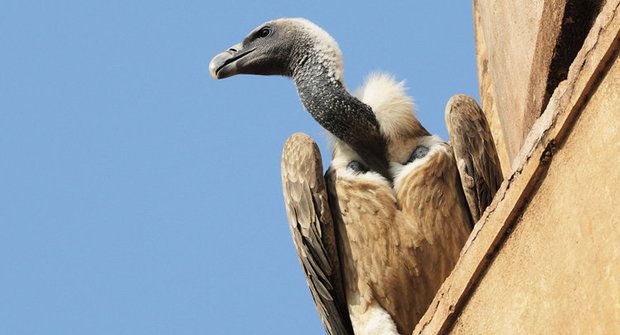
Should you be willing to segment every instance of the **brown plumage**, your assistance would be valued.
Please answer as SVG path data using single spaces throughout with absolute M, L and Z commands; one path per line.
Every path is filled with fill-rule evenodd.
M 488 205 L 492 200 L 503 179 L 500 163 L 488 123 L 481 109 L 475 100 L 463 94 L 453 96 L 446 105 L 445 117 L 451 143 L 453 148 L 465 194 L 474 222 L 478 220 Z
M 353 175 L 345 166 L 333 164 L 327 176 L 331 203 L 337 227 L 339 250 L 342 262 L 346 296 L 350 314 L 356 334 L 392 333 L 407 334 L 411 332 L 431 301 L 439 287 L 454 266 L 469 232 L 467 209 L 454 193 L 458 191 L 457 171 L 449 146 L 433 137 L 424 137 L 417 141 L 410 141 L 412 151 L 420 142 L 430 146 L 431 150 L 423 162 L 398 179 L 394 190 L 387 181 L 365 174 Z M 357 159 L 351 151 L 337 149 L 335 163 L 344 157 Z M 387 319 L 381 312 L 386 311 L 392 320 Z
M 310 289 L 313 298 L 322 321 L 329 334 L 337 335 L 353 333 L 346 305 L 342 283 L 341 268 L 337 252 L 335 228 L 332 219 L 332 215 L 328 202 L 328 197 L 322 171 L 322 163 L 320 153 L 317 146 L 309 136 L 301 133 L 297 133 L 288 138 L 283 150 L 281 166 L 285 205 L 295 248 Z
M 298 219 L 289 215 L 302 209 L 287 206 L 295 243 L 320 315 L 330 334 L 343 334 L 334 330 L 334 324 L 349 324 L 349 317 L 356 334 L 407 334 L 411 332 L 431 301 L 439 287 L 455 265 L 472 224 L 472 220 L 462 187 L 451 146 L 428 133 L 414 117 L 412 100 L 405 96 L 402 84 L 385 75 L 374 75 L 358 94 L 359 98 L 372 107 L 379 121 L 388 146 L 388 155 L 394 180 L 393 184 L 374 171 L 365 171 L 350 162 L 363 162 L 363 158 L 341 141 L 334 140 L 334 157 L 326 176 L 330 207 L 333 218 L 324 226 L 336 228 L 320 230 L 325 235 L 333 232 L 337 247 L 336 252 L 331 246 L 313 244 L 299 228 Z M 324 295 L 330 299 L 317 299 L 316 275 L 307 269 L 317 262 L 307 260 L 309 252 L 300 253 L 300 246 L 317 250 L 325 250 L 331 272 L 321 271 L 343 279 L 332 284 L 333 289 Z M 286 143 L 283 159 L 289 162 L 283 165 L 283 181 L 285 192 L 291 192 L 291 170 L 301 169 L 306 170 L 317 157 L 291 160 L 286 157 L 293 154 L 291 142 L 302 143 L 318 156 L 315 146 L 308 138 L 295 135 Z M 327 313 L 331 304 L 348 307 L 349 315 L 342 315 L 339 321 L 336 313 Z M 461 108 L 459 104 L 449 104 L 452 115 L 459 113 Z M 425 148 L 424 154 L 409 159 L 419 148 Z M 305 205 L 317 208 L 317 200 L 306 201 Z M 304 207 L 304 201 L 296 201 L 295 207 Z M 319 258 L 320 253 L 312 252 L 312 257 Z

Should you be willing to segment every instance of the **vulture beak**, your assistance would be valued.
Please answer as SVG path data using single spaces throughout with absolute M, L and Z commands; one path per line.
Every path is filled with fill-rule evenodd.
M 246 56 L 255 50 L 257 48 L 251 48 L 244 51 L 243 45 L 240 43 L 233 46 L 227 50 L 213 57 L 209 64 L 209 72 L 214 79 L 221 79 L 233 76 L 239 73 L 239 60 Z

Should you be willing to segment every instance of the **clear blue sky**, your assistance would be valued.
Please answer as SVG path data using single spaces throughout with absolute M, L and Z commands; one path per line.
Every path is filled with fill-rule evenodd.
M 281 148 L 288 135 L 302 130 L 319 141 L 326 160 L 329 156 L 323 133 L 301 106 L 291 81 L 283 78 L 240 76 L 216 82 L 209 77 L 207 65 L 213 55 L 240 41 L 249 30 L 269 19 L 288 16 L 309 18 L 328 30 L 339 42 L 345 58 L 345 79 L 349 88 L 358 86 L 369 71 L 381 69 L 407 80 L 409 91 L 418 102 L 420 120 L 433 132 L 445 138 L 443 108 L 450 95 L 461 92 L 478 96 L 471 3 L 467 1 L 407 1 L 362 3 L 329 1 L 51 1 L 3 0 L 0 9 L 0 334 L 319 334 L 323 331 L 293 249 L 282 200 L 279 169 Z

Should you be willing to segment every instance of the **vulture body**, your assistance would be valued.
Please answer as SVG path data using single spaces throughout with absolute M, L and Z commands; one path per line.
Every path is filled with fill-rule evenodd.
M 403 85 L 384 75 L 376 75 L 369 78 L 359 98 L 371 106 L 377 117 L 386 140 L 394 185 L 374 172 L 352 168 L 351 163 L 363 160 L 343 142 L 335 140 L 334 157 L 327 175 L 329 195 L 336 223 L 336 229 L 348 308 L 355 334 L 410 334 L 442 283 L 454 266 L 469 234 L 471 223 L 467 205 L 463 200 L 457 168 L 450 146 L 438 138 L 430 135 L 419 123 L 413 113 L 413 103 L 404 93 Z
M 322 174 L 321 156 L 315 143 L 306 134 L 294 134 L 285 143 L 282 159 L 282 176 L 285 204 L 295 247 L 322 322 L 329 334 L 410 334 L 444 280 L 455 265 L 472 226 L 490 202 L 502 179 L 497 156 L 484 115 L 473 99 L 460 95 L 450 100 L 446 109 L 451 145 L 428 133 L 415 117 L 412 99 L 405 94 L 403 83 L 398 83 L 390 76 L 379 74 L 371 76 L 355 98 L 343 88 L 341 55 L 333 39 L 318 27 L 304 19 L 279 19 L 259 26 L 242 43 L 215 57 L 209 66 L 214 77 L 221 78 L 240 73 L 292 75 L 305 108 L 333 135 L 333 159 L 326 174 Z M 269 36 L 279 36 L 276 42 L 269 42 L 265 52 L 256 52 Z
M 314 173 L 315 178 L 303 179 L 310 185 L 321 185 L 326 191 L 314 190 L 307 199 L 293 195 L 300 182 L 297 173 L 301 167 L 311 166 L 307 161 L 320 161 L 318 150 L 306 135 L 297 134 L 288 139 L 283 153 L 282 174 L 285 199 L 290 226 L 300 260 L 324 324 L 330 334 L 352 334 L 347 332 L 334 331 L 334 325 L 350 324 L 355 334 L 410 334 L 432 300 L 435 294 L 456 263 L 476 217 L 471 214 L 452 147 L 437 137 L 431 135 L 422 127 L 413 114 L 413 102 L 405 94 L 402 83 L 397 83 L 388 75 L 373 75 L 360 92 L 360 99 L 371 106 L 378 119 L 387 144 L 387 154 L 393 179 L 393 184 L 379 174 L 364 167 L 363 158 L 342 141 L 334 139 L 333 159 L 323 182 L 319 171 Z M 447 106 L 446 117 L 458 117 L 461 122 L 473 122 L 484 116 L 473 100 L 464 96 L 455 96 Z M 313 220 L 302 219 L 297 213 L 308 212 L 308 208 L 318 208 L 324 217 L 328 207 L 332 215 L 326 222 L 315 216 Z M 323 267 L 314 258 L 322 250 L 326 251 L 329 266 Z M 313 153 L 308 160 L 299 159 L 291 160 L 299 152 Z M 468 176 L 472 179 L 484 178 L 473 169 Z M 320 237 L 308 238 L 308 231 L 321 232 Z M 462 115 L 464 111 L 478 110 L 478 114 Z M 332 275 L 328 285 L 319 283 Z M 476 162 L 487 157 L 474 157 L 469 160 Z M 331 292 L 321 291 L 321 287 L 332 287 Z M 324 202 L 316 201 L 317 197 L 330 199 Z M 348 315 L 340 312 L 347 307 Z M 326 248 L 333 245 L 335 239 L 337 247 Z M 328 309 L 339 313 L 327 313 Z

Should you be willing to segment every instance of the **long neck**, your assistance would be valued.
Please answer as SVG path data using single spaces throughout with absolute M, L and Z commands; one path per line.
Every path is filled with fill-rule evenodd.
M 352 126 L 349 122 L 352 117 L 361 118 L 373 128 L 378 125 L 373 113 L 365 105 L 355 98 L 351 96 L 344 86 L 341 80 L 331 75 L 329 70 L 326 66 L 311 59 L 303 63 L 303 68 L 295 72 L 293 77 L 301 100 L 306 109 L 320 125 L 342 140 L 348 142 Z
M 381 134 L 378 122 L 371 108 L 354 97 L 345 89 L 342 79 L 338 78 L 339 70 L 333 68 L 333 63 L 321 55 L 316 53 L 304 55 L 300 60 L 293 73 L 293 78 L 303 105 L 318 123 L 335 136 L 349 145 L 364 159 L 371 169 L 380 173 L 391 180 L 388 170 L 388 165 L 385 152 L 386 148 L 385 141 Z

